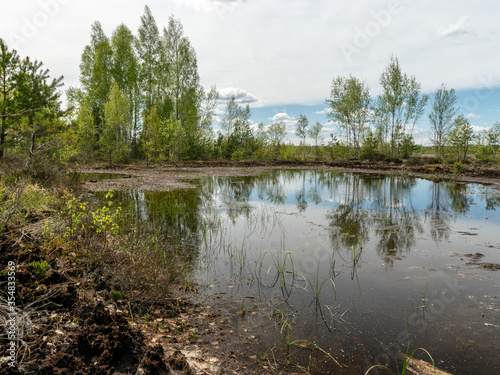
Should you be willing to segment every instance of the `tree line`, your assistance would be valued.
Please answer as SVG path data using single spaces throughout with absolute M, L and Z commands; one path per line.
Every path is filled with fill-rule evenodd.
M 149 8 L 146 6 L 136 35 L 124 24 L 117 26 L 110 37 L 105 34 L 100 23 L 96 22 L 91 26 L 90 41 L 81 55 L 79 88 L 71 87 L 67 90 L 69 109 L 62 111 L 60 87 L 63 77 L 50 80 L 49 73 L 40 62 L 21 58 L 0 39 L 0 158 L 8 149 L 24 153 L 28 166 L 38 152 L 49 151 L 64 159 L 76 153 L 85 158 L 102 158 L 110 163 L 142 158 L 148 162 L 214 159 L 320 159 L 324 158 L 381 159 L 407 159 L 418 149 L 414 139 L 415 124 L 423 118 L 428 101 L 432 101 L 428 120 L 433 132 L 431 140 L 436 158 L 451 158 L 465 162 L 472 146 L 478 158 L 492 160 L 496 158 L 500 142 L 500 124 L 496 123 L 481 134 L 474 135 L 470 121 L 460 112 L 455 90 L 441 85 L 431 98 L 421 93 L 421 85 L 415 78 L 403 72 L 397 58 L 392 57 L 380 77 L 381 94 L 373 98 L 366 82 L 353 76 L 339 76 L 332 80 L 330 96 L 325 101 L 328 106 L 327 117 L 338 130 L 325 145 L 321 122 L 310 125 L 306 116 L 301 114 L 295 123 L 295 134 L 300 142 L 297 146 L 287 141 L 287 127 L 282 120 L 268 125 L 252 123 L 249 105 L 240 106 L 234 96 L 227 103 L 217 132 L 213 127 L 218 100 L 217 87 L 205 90 L 200 83 L 196 53 L 184 31 L 180 21 L 170 16 L 167 26 L 160 30 Z
M 330 98 L 326 99 L 329 109 L 328 117 L 343 131 L 348 157 L 364 158 L 369 159 L 378 156 L 405 159 L 410 157 L 415 151 L 417 147 L 414 141 L 414 126 L 424 114 L 426 105 L 430 96 L 420 94 L 421 86 L 414 76 L 409 76 L 402 71 L 397 58 L 392 57 L 380 77 L 381 93 L 377 98 L 373 99 L 365 82 L 353 76 L 333 78 Z M 500 144 L 500 124 L 496 123 L 490 128 L 485 130 L 480 134 L 474 135 L 472 126 L 469 121 L 459 109 L 457 96 L 454 89 L 447 89 L 444 83 L 434 93 L 428 118 L 432 133 L 431 140 L 436 158 L 441 159 L 449 155 L 457 161 L 465 162 L 472 142 L 476 140 L 477 156 L 484 159 L 495 158 Z

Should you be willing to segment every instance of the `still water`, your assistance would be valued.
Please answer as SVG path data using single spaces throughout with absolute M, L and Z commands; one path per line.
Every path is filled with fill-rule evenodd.
M 500 269 L 500 196 L 498 191 L 478 184 L 464 184 L 451 181 L 437 182 L 407 177 L 315 171 L 274 170 L 252 177 L 209 177 L 196 181 L 197 189 L 168 192 L 127 191 L 119 193 L 120 199 L 130 200 L 140 220 L 167 233 L 166 237 L 180 239 L 186 251 L 192 252 L 193 270 L 191 277 L 199 286 L 196 298 L 205 303 L 220 305 L 237 316 L 237 325 L 247 325 L 248 329 L 238 332 L 246 338 L 249 352 L 263 362 L 290 363 L 290 369 L 310 368 L 315 373 L 359 374 L 374 364 L 386 364 L 394 368 L 398 354 L 421 347 L 430 352 L 438 367 L 455 374 L 500 374 Z M 418 357 L 429 360 L 422 351 Z

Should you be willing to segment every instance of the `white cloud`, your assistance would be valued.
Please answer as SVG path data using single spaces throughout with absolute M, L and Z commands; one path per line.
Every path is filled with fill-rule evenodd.
M 208 12 L 211 11 L 215 11 L 222 18 L 228 12 L 235 11 L 236 7 L 244 3 L 244 0 L 175 0 L 177 6 L 181 6 L 189 8 L 199 12 L 200 11 Z
M 224 88 L 218 88 L 219 96 L 219 101 L 230 101 L 233 96 L 235 97 L 236 103 L 245 105 L 255 103 L 259 101 L 257 97 L 244 89 L 232 87 L 228 87 Z
M 148 3 L 160 29 L 168 24 L 168 17 L 172 14 L 182 22 L 185 32 L 197 54 L 199 71 L 202 83 L 206 87 L 241 88 L 245 93 L 238 93 L 241 104 L 251 103 L 253 107 L 289 104 L 320 104 L 329 96 L 332 77 L 352 75 L 365 79 L 374 96 L 380 92 L 379 77 L 388 62 L 391 54 L 399 58 L 403 71 L 415 76 L 425 92 L 432 92 L 444 82 L 457 90 L 479 87 L 478 77 L 494 77 L 498 83 L 498 68 L 492 61 L 500 61 L 500 33 L 498 23 L 500 4 L 497 0 L 481 0 L 476 3 L 464 0 L 420 1 L 399 1 L 398 11 L 385 18 L 389 1 L 360 0 L 355 2 L 291 0 L 224 0 L 149 0 Z M 96 1 L 39 0 L 30 2 L 12 1 L 5 5 L 0 13 L 0 35 L 10 41 L 15 35 L 20 41 L 18 48 L 20 55 L 43 61 L 53 77 L 65 75 L 65 87 L 79 85 L 79 65 L 84 46 L 89 43 L 91 26 L 94 21 L 100 21 L 106 34 L 110 37 L 114 29 L 123 21 L 136 35 L 145 2 L 130 2 L 125 8 L 119 0 Z M 356 48 L 349 63 L 342 52 L 341 44 L 349 44 Z M 456 48 L 455 43 L 447 43 L 448 39 L 469 42 L 466 48 Z M 40 4 L 57 4 L 47 11 Z
M 491 127 L 484 127 L 471 124 L 473 131 L 473 132 L 477 134 L 478 133 L 482 133 L 484 131 L 489 129 Z
M 469 113 L 467 116 L 467 118 L 481 118 L 481 116 L 479 115 L 477 115 L 473 113 Z
M 272 123 L 270 124 L 274 124 L 280 122 L 284 123 L 286 128 L 287 134 L 291 135 L 292 137 L 292 138 L 288 140 L 294 141 L 295 131 L 297 122 L 296 118 L 289 115 L 288 113 L 284 112 L 281 112 L 277 113 L 273 116 L 267 119 Z
M 274 115 L 274 116 L 269 118 L 269 120 L 273 123 L 282 121 L 286 123 L 286 122 L 290 122 L 293 121 L 292 117 L 290 117 L 290 115 L 284 112 L 281 112 Z
M 436 32 L 437 37 L 457 37 L 470 35 L 474 35 L 474 32 L 472 31 L 470 23 L 468 22 L 469 16 L 460 17 L 459 22 L 445 26 L 441 26 Z

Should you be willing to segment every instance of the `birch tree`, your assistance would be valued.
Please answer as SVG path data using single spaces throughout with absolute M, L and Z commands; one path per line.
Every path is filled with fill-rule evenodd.
M 327 114 L 328 118 L 339 123 L 344 128 L 349 149 L 349 154 L 352 147 L 356 150 L 357 157 L 361 157 L 361 146 L 371 115 L 370 105 L 371 99 L 368 87 L 364 82 L 352 76 L 347 77 L 338 77 L 332 81 L 332 85 L 330 98 L 325 101 L 330 105 L 331 111 Z
M 432 142 L 435 148 L 436 156 L 440 158 L 443 156 L 443 148 L 445 144 L 453 123 L 453 120 L 458 113 L 457 104 L 457 97 L 453 88 L 448 90 L 443 83 L 440 88 L 435 91 L 432 107 L 432 111 L 429 115 L 429 120 L 433 130 L 433 135 Z
M 303 149 L 303 156 L 304 162 L 306 159 L 305 153 L 306 147 L 307 128 L 310 123 L 305 115 L 301 114 L 298 119 L 297 122 L 295 133 L 301 140 L 300 143 Z
M 414 126 L 423 114 L 428 99 L 427 95 L 420 95 L 421 85 L 416 80 L 414 76 L 409 77 L 407 74 L 402 72 L 398 59 L 392 56 L 390 61 L 380 78 L 380 83 L 382 87 L 382 93 L 378 96 L 378 100 L 376 104 L 376 110 L 382 129 L 381 133 L 388 137 L 384 141 L 389 144 L 389 155 L 399 157 L 403 156 L 404 150 L 403 146 L 412 144 Z

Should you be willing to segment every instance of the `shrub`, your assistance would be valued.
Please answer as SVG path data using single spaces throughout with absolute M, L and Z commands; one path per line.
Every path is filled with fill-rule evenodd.
M 463 170 L 464 166 L 462 162 L 457 161 L 457 162 L 454 163 L 454 173 L 456 174 L 460 174 Z

